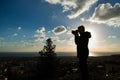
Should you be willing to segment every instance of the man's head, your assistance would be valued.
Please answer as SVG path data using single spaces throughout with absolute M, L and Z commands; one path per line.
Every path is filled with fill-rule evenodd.
M 81 26 L 78 26 L 78 31 L 80 34 L 85 32 L 85 28 L 82 24 Z

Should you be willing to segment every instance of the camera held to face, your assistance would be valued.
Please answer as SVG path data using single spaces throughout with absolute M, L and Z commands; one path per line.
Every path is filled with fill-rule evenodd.
M 72 34 L 77 35 L 78 35 L 78 30 L 72 30 Z

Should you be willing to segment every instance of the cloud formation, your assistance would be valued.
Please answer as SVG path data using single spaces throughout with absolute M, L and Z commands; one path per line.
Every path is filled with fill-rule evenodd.
M 13 36 L 14 37 L 18 36 L 18 33 L 14 33 Z
M 55 4 L 53 5 L 58 4 L 59 4 L 63 7 L 63 11 L 61 12 L 65 12 L 70 11 L 71 13 L 66 16 L 70 19 L 72 19 L 78 17 L 78 16 L 88 10 L 89 10 L 89 9 L 92 5 L 98 1 L 99 0 L 44 0 L 47 2 L 51 4 Z
M 45 28 L 43 27 L 41 27 L 35 31 L 38 33 L 44 34 L 45 32 Z
M 44 40 L 46 36 L 45 32 L 45 28 L 44 27 L 40 27 L 40 28 L 36 30 L 36 34 L 34 34 L 35 41 L 43 41 Z
M 55 27 L 52 31 L 55 35 L 59 35 L 67 31 L 66 27 L 62 25 L 60 26 Z
M 111 38 L 114 39 L 118 37 L 114 35 L 110 35 L 110 36 L 107 37 L 109 38 Z
M 113 7 L 110 3 L 105 3 L 107 4 L 101 4 L 97 7 L 96 8 L 94 13 L 90 19 L 90 21 L 98 23 L 102 23 L 112 26 L 120 26 L 120 3 L 116 3 Z
M 59 37 L 57 36 L 55 36 L 50 38 L 54 41 L 60 40 L 59 39 Z
M 19 27 L 16 29 L 20 30 L 23 28 Z

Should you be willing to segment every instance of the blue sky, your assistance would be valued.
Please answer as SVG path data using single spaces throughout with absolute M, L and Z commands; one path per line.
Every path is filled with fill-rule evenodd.
M 42 48 L 47 38 L 52 38 L 57 47 L 56 46 L 56 51 L 59 52 L 72 52 L 76 51 L 76 47 L 74 43 L 74 38 L 72 34 L 71 35 L 71 30 L 75 29 L 80 25 L 84 25 L 87 31 L 90 31 L 92 35 L 89 46 L 91 52 L 119 52 L 120 50 L 120 41 L 119 43 L 120 37 L 119 33 L 120 31 L 120 0 L 61 0 L 11 0 L 0 0 L 0 52 L 37 52 L 42 49 Z

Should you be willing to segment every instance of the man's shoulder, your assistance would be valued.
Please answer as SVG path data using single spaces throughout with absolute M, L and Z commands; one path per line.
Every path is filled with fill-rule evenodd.
M 88 31 L 84 32 L 87 34 L 90 34 L 90 32 Z
M 85 37 L 91 38 L 89 37 L 91 37 L 91 33 L 87 31 L 84 33 Z

